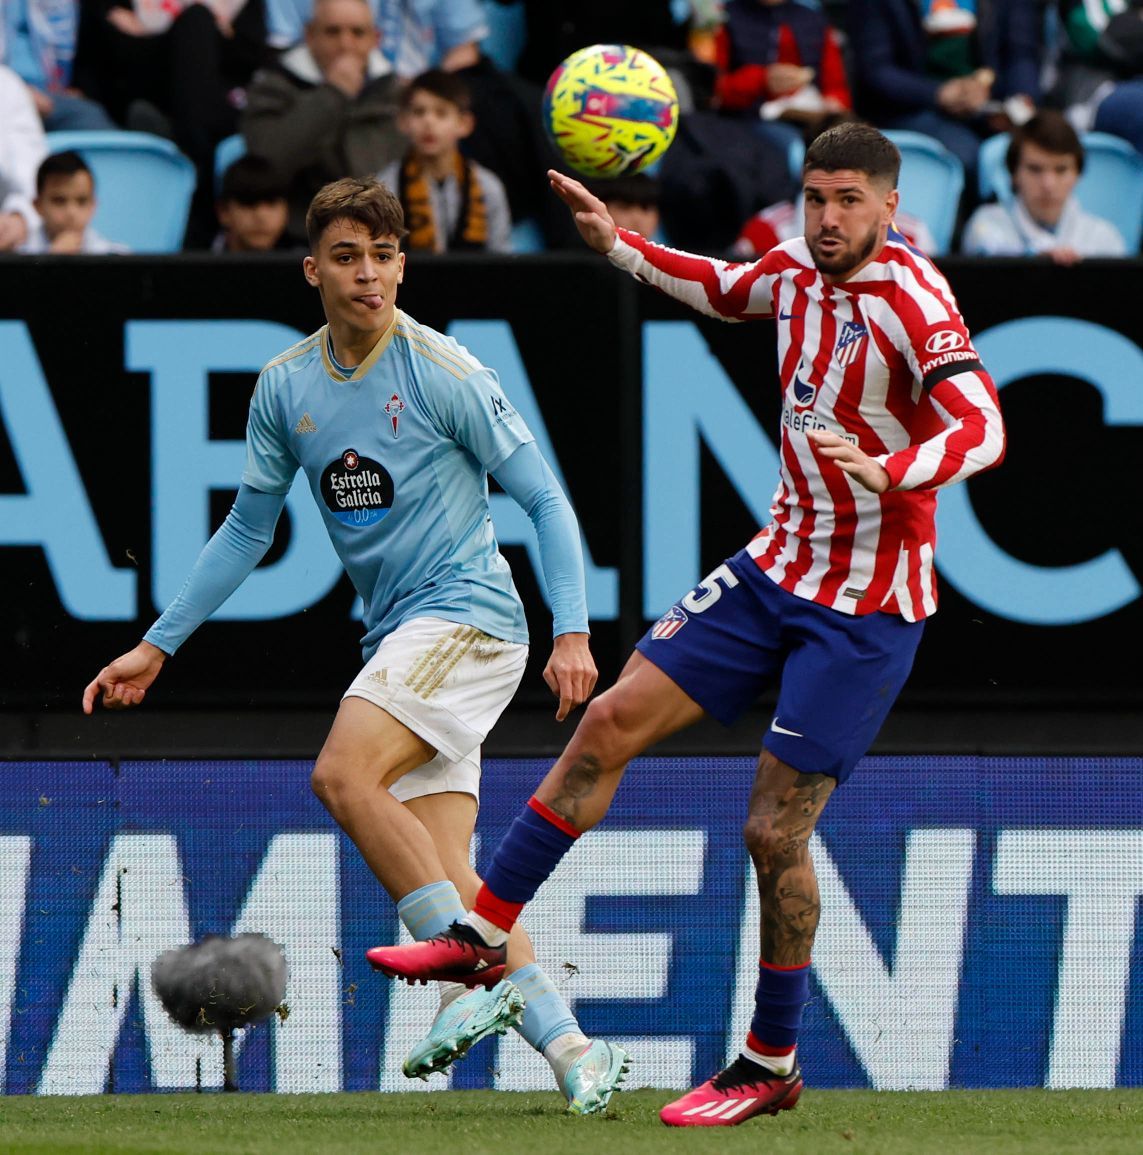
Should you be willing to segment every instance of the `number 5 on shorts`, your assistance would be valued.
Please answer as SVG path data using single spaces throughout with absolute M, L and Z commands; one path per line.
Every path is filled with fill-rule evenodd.
M 700 614 L 719 600 L 723 592 L 723 586 L 719 584 L 720 580 L 728 589 L 738 586 L 739 580 L 724 562 L 703 579 L 695 589 L 682 598 L 681 605 L 694 614 Z

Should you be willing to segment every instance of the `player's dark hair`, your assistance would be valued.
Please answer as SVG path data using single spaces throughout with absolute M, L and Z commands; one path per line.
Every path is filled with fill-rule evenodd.
M 218 198 L 221 203 L 235 203 L 248 207 L 286 199 L 288 194 L 287 183 L 273 164 L 265 158 L 254 154 L 246 154 L 232 163 L 224 172 Z
M 901 161 L 900 152 L 892 142 L 874 127 L 860 122 L 849 122 L 836 125 L 817 136 L 807 149 L 803 166 L 803 175 L 814 169 L 829 172 L 848 170 L 865 173 L 872 179 L 887 179 L 892 189 L 897 187 Z
M 407 235 L 401 203 L 392 191 L 374 178 L 344 178 L 324 186 L 314 197 L 307 212 L 306 229 L 311 252 L 316 252 L 324 231 L 336 220 L 351 220 L 365 227 L 371 238 L 394 235 L 400 242 Z
M 1063 114 L 1054 110 L 1041 110 L 1023 125 L 1013 131 L 1006 155 L 1006 165 L 1009 173 L 1014 175 L 1019 165 L 1024 144 L 1030 142 L 1046 152 L 1058 155 L 1071 155 L 1076 161 L 1078 173 L 1083 171 L 1085 155 L 1079 136 Z
M 47 180 L 53 177 L 68 177 L 85 172 L 91 177 L 94 188 L 94 177 L 90 168 L 78 152 L 69 150 L 48 155 L 40 165 L 37 172 L 36 183 L 37 196 L 42 196 Z
M 606 203 L 617 202 L 649 209 L 658 207 L 661 199 L 660 185 L 656 179 L 645 173 L 637 173 L 603 181 L 598 181 L 591 186 L 591 191 Z
M 401 95 L 400 108 L 405 111 L 410 105 L 414 96 L 419 92 L 426 93 L 452 104 L 463 113 L 471 112 L 472 102 L 470 89 L 465 80 L 453 72 L 437 68 L 422 72 L 410 81 Z

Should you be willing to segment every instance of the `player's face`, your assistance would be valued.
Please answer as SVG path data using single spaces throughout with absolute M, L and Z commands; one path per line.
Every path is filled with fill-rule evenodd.
M 1051 153 L 1030 142 L 1025 142 L 1020 151 L 1020 157 L 1013 178 L 1016 193 L 1033 218 L 1044 225 L 1055 226 L 1059 221 L 1068 197 L 1072 194 L 1079 177 L 1079 169 L 1075 157 L 1069 154 Z
M 400 128 L 410 139 L 417 154 L 424 159 L 433 159 L 450 154 L 461 139 L 470 134 L 474 125 L 472 114 L 463 111 L 451 102 L 426 91 L 415 91 L 400 117 Z
M 89 173 L 81 171 L 70 175 L 60 175 L 48 177 L 44 184 L 43 192 L 35 199 L 35 206 L 44 223 L 46 233 L 49 239 L 53 239 L 63 233 L 85 231 L 94 216 L 96 206 L 92 179 Z
M 403 278 L 405 256 L 400 252 L 398 238 L 393 235 L 371 237 L 366 227 L 355 220 L 334 220 L 325 230 L 314 254 L 305 258 L 304 269 L 307 281 L 319 289 L 327 319 L 336 332 L 363 334 L 383 332 L 392 322 L 396 305 L 397 289 Z
M 886 187 L 885 182 L 872 180 L 868 174 L 854 170 L 823 171 L 811 169 L 804 177 L 805 209 L 805 237 L 815 264 L 828 282 L 846 279 L 881 251 L 898 202 L 897 190 Z

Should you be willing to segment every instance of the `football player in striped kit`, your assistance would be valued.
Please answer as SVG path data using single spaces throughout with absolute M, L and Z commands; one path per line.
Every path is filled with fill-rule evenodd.
M 529 637 L 522 604 L 496 540 L 487 501 L 490 472 L 534 524 L 553 613 L 553 649 L 543 677 L 559 700 L 558 720 L 590 696 L 597 674 L 588 646 L 588 619 L 578 524 L 566 497 L 496 376 L 454 340 L 418 323 L 395 306 L 404 271 L 404 217 L 400 202 L 384 184 L 347 178 L 320 189 L 306 215 L 311 252 L 303 264 L 306 280 L 319 291 L 328 324 L 269 363 L 259 376 L 247 427 L 247 464 L 233 509 L 202 552 L 182 590 L 137 646 L 104 668 L 86 688 L 82 707 L 90 715 L 97 697 L 110 709 L 138 705 L 172 653 L 242 584 L 267 551 L 298 471 L 304 473 L 333 546 L 365 605 L 364 665 L 347 690 L 313 772 L 312 787 L 396 903 L 400 919 L 414 939 L 428 938 L 463 916 L 480 883 L 468 859 L 479 797 L 481 743 L 514 694 L 524 670 Z M 536 963 L 530 942 L 521 930 L 501 966 L 483 974 L 482 990 L 442 984 L 440 1010 L 426 1038 L 413 1047 L 402 1068 L 412 1078 L 444 1070 L 481 1038 L 514 1026 L 546 1058 L 573 1114 L 601 1112 L 627 1071 L 627 1053 L 613 1043 L 586 1038 L 558 989 Z
M 549 173 L 553 190 L 567 203 L 586 242 L 620 268 L 710 316 L 729 321 L 774 317 L 778 325 L 778 368 L 783 397 L 779 479 L 768 525 L 675 604 L 640 642 L 616 684 L 591 704 L 571 741 L 496 851 L 473 910 L 443 937 L 406 947 L 373 948 L 368 957 L 384 972 L 413 980 L 496 965 L 517 915 L 580 835 L 603 819 L 629 759 L 707 714 L 729 724 L 770 685 L 781 682 L 777 708 L 763 741 L 745 826 L 745 842 L 757 870 L 761 901 L 761 947 L 755 1013 L 740 1055 L 725 1069 L 660 1112 L 667 1125 L 731 1125 L 795 1106 L 803 1085 L 795 1051 L 821 903 L 807 842 L 833 789 L 845 780 L 872 742 L 911 668 L 925 618 L 936 609 L 934 491 L 1000 463 L 1006 441 L 994 384 L 981 364 L 944 276 L 894 229 L 900 156 L 892 143 L 872 127 L 847 123 L 818 136 L 807 152 L 804 169 L 805 235 L 777 246 L 755 263 L 730 263 L 671 250 L 614 226 L 603 203 L 566 175 Z

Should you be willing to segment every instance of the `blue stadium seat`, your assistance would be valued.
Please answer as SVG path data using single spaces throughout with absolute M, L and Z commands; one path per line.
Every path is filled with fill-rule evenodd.
M 795 138 L 790 143 L 787 149 L 787 165 L 791 177 L 798 187 L 801 187 L 806 149 L 805 143 L 800 138 Z
M 542 252 L 546 248 L 542 232 L 537 221 L 533 218 L 529 217 L 514 222 L 511 231 L 511 241 L 512 251 L 516 253 L 529 253 Z
M 121 242 L 137 252 L 158 253 L 179 251 L 182 245 L 196 179 L 194 164 L 169 140 L 143 133 L 108 131 L 77 131 L 46 133 L 46 145 L 49 153 L 73 150 L 81 154 L 93 172 L 96 187 L 97 209 L 93 224 L 96 229 L 110 240 Z
M 1129 252 L 1138 252 L 1143 235 L 1143 158 L 1128 142 L 1110 134 L 1092 132 L 1081 135 L 1085 153 L 1085 168 L 1076 188 L 1077 198 L 1086 210 L 1111 222 L 1123 236 Z M 998 134 L 982 142 L 979 155 L 979 183 L 982 200 L 994 196 L 1003 203 L 1008 203 L 1013 195 L 1006 159 L 1010 139 L 1008 134 Z
M 220 191 L 223 175 L 229 166 L 244 155 L 247 151 L 244 139 L 241 134 L 236 133 L 221 140 L 216 147 L 214 157 L 214 185 L 216 194 Z
M 524 4 L 520 2 L 507 5 L 484 0 L 482 6 L 491 31 L 481 45 L 482 51 L 502 70 L 513 71 L 523 47 L 525 38 L 525 23 Z
M 894 130 L 884 132 L 897 146 L 903 156 L 899 185 L 901 210 L 921 218 L 928 226 L 936 245 L 935 256 L 948 251 L 954 230 L 959 200 L 964 184 L 964 168 L 959 159 L 934 138 L 917 132 Z

